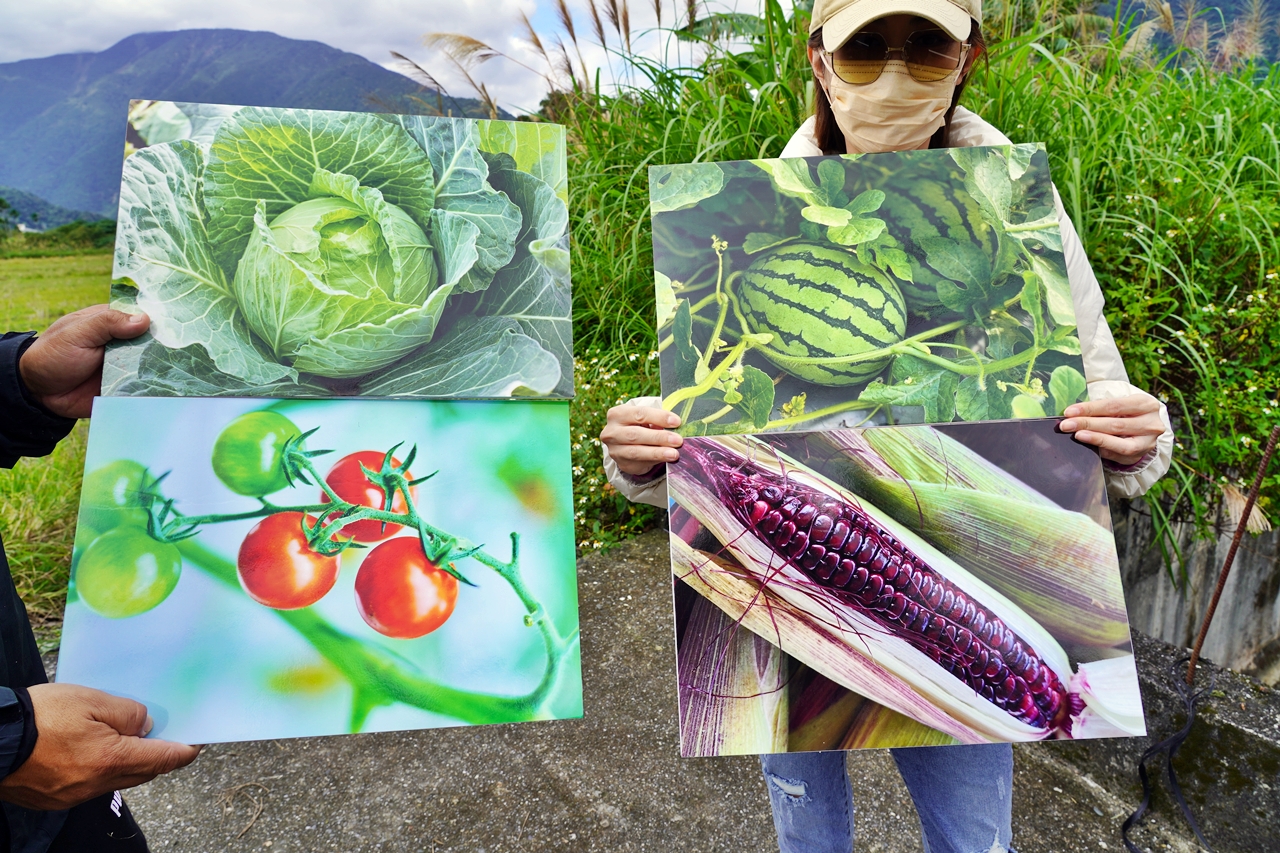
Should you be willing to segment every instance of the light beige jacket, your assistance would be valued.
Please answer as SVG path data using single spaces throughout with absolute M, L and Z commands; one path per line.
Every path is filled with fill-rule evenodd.
M 1126 396 L 1139 390 L 1129 383 L 1125 367 L 1103 314 L 1103 295 L 1086 256 L 1081 241 L 1054 188 L 1068 275 L 1070 281 L 1090 400 L 1098 400 Z M 1144 494 L 1169 469 L 1174 441 L 1167 410 L 1162 403 L 1160 415 L 1165 425 L 1165 432 L 1158 437 L 1156 450 L 1136 466 L 1122 470 L 1107 469 L 1108 492 L 1116 497 L 1129 498 Z M 1010 145 L 1006 136 L 971 111 L 957 106 L 951 125 L 951 142 L 955 147 Z M 610 483 L 630 500 L 665 507 L 667 503 L 665 476 L 644 483 L 620 472 L 604 445 L 604 468 Z M 823 154 L 814 137 L 814 120 L 811 116 L 798 130 L 781 153 L 781 157 L 809 157 Z M 657 406 L 660 398 L 646 397 L 630 401 L 635 404 Z

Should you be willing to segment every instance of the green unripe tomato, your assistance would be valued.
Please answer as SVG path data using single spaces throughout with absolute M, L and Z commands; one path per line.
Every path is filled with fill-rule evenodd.
M 77 594 L 80 600 L 97 613 L 110 618 L 126 618 L 151 610 L 167 598 L 178 582 L 183 562 L 176 546 L 154 540 L 142 530 L 126 526 L 116 528 L 97 537 L 83 552 L 77 562 L 74 575 Z
M 146 467 L 132 460 L 119 459 L 86 474 L 82 485 L 80 524 L 99 532 L 105 532 L 120 526 L 146 529 L 148 515 L 141 505 L 140 494 L 152 479 Z
M 99 532 L 86 523 L 80 522 L 77 526 L 74 539 L 71 567 L 74 569 L 80 558 L 85 552 L 89 546 L 100 534 Z
M 258 411 L 245 414 L 232 421 L 219 435 L 212 452 L 212 463 L 215 474 L 230 490 L 245 496 L 260 497 L 279 491 L 288 485 L 283 464 L 285 444 L 302 433 L 297 426 L 282 415 L 269 411 Z

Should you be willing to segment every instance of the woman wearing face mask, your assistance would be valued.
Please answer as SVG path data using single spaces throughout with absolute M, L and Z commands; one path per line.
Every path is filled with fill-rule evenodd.
M 1010 144 L 1001 132 L 958 103 L 968 72 L 984 47 L 980 32 L 982 0 L 816 0 L 807 47 L 816 82 L 815 113 L 797 131 L 779 156 L 791 157 Z M 1169 468 L 1173 439 L 1164 405 L 1130 384 L 1102 312 L 1103 298 L 1076 232 L 1058 198 L 1058 214 L 1091 401 L 1068 407 L 1060 429 L 1099 449 L 1106 468 L 1109 493 L 1121 497 L 1141 496 Z M 1011 833 L 1012 751 L 1008 744 L 897 749 L 891 751 L 919 812 L 926 853 L 966 853 L 1009 850 Z M 761 756 L 782 853 L 849 853 L 853 844 L 853 803 L 843 752 L 810 752 Z M 641 398 L 611 409 L 601 437 L 609 481 L 631 500 L 666 507 L 665 463 L 679 459 L 679 417 L 660 408 L 658 398 Z

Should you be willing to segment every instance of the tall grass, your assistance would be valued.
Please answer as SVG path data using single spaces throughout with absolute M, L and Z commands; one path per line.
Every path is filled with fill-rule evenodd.
M 82 422 L 49 458 L 21 460 L 12 470 L 0 470 L 0 529 L 15 584 L 27 607 L 42 646 L 56 645 L 68 578 L 88 425 Z M 0 330 L 42 330 L 65 313 L 107 300 L 112 256 L 101 254 L 66 257 L 27 257 L 0 259 Z
M 1165 399 L 1174 417 L 1179 441 L 1173 472 L 1147 502 L 1159 522 L 1189 518 L 1209 534 L 1224 486 L 1237 485 L 1257 461 L 1258 444 L 1280 412 L 1280 312 L 1280 143 L 1280 71 L 1255 66 L 1240 48 L 1224 47 L 1223 27 L 1215 43 L 1202 16 L 1180 21 L 1164 11 L 1148 23 L 1087 15 L 1081 3 L 1020 1 L 1003 5 L 987 34 L 993 48 L 966 91 L 966 103 L 1018 141 L 1045 141 L 1057 185 L 1086 245 L 1107 300 L 1107 315 L 1133 382 Z M 613 46 L 615 59 L 626 66 L 616 90 L 572 85 L 588 75 L 581 72 L 544 103 L 543 118 L 565 123 L 569 128 L 576 348 L 625 375 L 633 368 L 626 356 L 653 350 L 653 288 L 646 168 L 655 164 L 776 156 L 809 111 L 813 79 L 803 51 L 808 22 L 803 7 L 789 17 L 775 0 L 767 0 L 757 26 L 727 19 L 720 33 L 704 19 L 697 28 L 680 19 L 666 35 L 696 47 L 697 62 L 665 63 Z M 1261 507 L 1274 515 L 1280 499 L 1280 476 L 1265 483 Z M 636 372 L 628 384 L 656 394 L 655 374 Z M 574 408 L 605 405 L 600 399 L 580 397 Z M 1161 58 L 1161 45 L 1182 46 Z M 597 525 L 609 510 L 589 513 Z M 600 478 L 598 463 L 583 476 Z
M 1173 54 L 1153 66 L 1124 60 L 1119 50 L 1104 46 L 1087 52 L 1049 52 L 1035 39 L 1025 37 L 997 47 L 987 72 L 975 80 L 970 103 L 1017 141 L 1046 140 L 1055 181 L 1086 246 L 1108 302 L 1106 314 L 1134 383 L 1165 399 L 1175 419 L 1178 441 L 1173 471 L 1147 503 L 1160 520 L 1189 517 L 1205 525 L 1215 516 L 1221 486 L 1236 485 L 1256 464 L 1260 442 L 1280 416 L 1280 112 L 1280 67 L 1260 68 L 1248 64 L 1222 74 L 1184 54 Z M 1260 506 L 1274 515 L 1280 495 L 1280 475 L 1268 479 Z

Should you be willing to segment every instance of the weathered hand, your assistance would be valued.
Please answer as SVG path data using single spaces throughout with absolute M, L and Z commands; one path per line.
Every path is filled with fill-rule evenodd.
M 201 748 L 166 741 L 142 739 L 152 726 L 145 705 L 85 687 L 65 684 L 40 684 L 28 688 L 34 711 L 38 734 L 34 751 L 16 771 L 0 781 L 0 799 L 28 808 L 46 810 L 67 808 L 108 792 L 145 783 L 155 777 L 191 763 L 198 755 Z
M 1122 465 L 1134 465 L 1156 446 L 1156 438 L 1166 430 L 1160 414 L 1160 403 L 1150 394 L 1138 392 L 1124 397 L 1073 404 L 1066 409 L 1060 427 L 1063 432 L 1072 433 L 1078 441 L 1098 447 L 1103 458 Z
M 58 415 L 73 418 L 89 417 L 93 398 L 100 394 L 105 344 L 114 339 L 132 339 L 146 331 L 150 320 L 145 314 L 132 315 L 101 305 L 95 305 L 59 318 L 25 350 L 18 365 L 22 380 L 28 390 L 45 408 Z
M 676 448 L 682 445 L 683 438 L 667 429 L 680 426 L 680 417 L 661 408 L 621 405 L 610 409 L 607 414 L 607 423 L 600 436 L 601 441 L 608 446 L 610 456 L 624 473 L 636 476 L 648 473 L 658 463 L 678 461 L 679 455 Z

